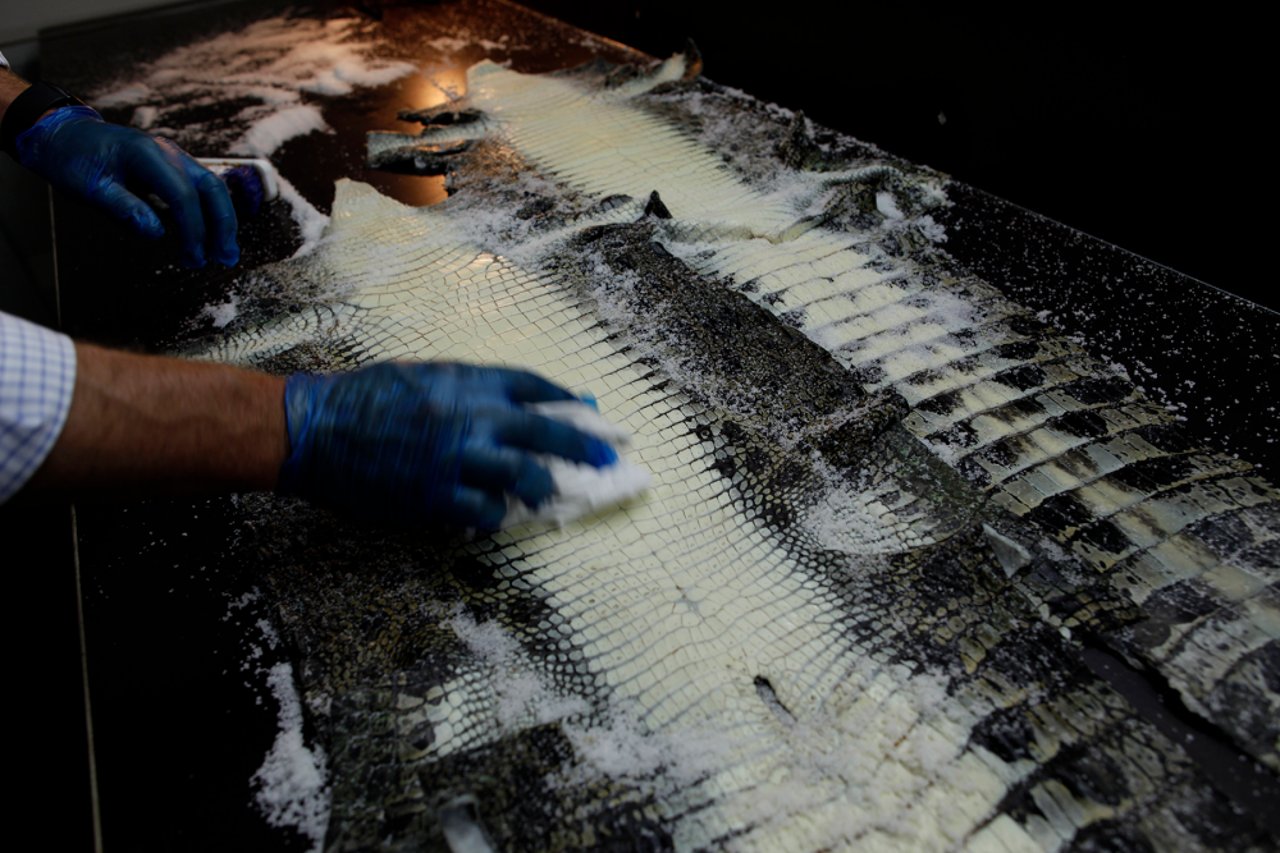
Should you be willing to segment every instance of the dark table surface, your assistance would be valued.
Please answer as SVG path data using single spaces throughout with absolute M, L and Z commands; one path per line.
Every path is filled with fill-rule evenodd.
M 235 499 L 94 504 L 77 507 L 76 532 L 93 725 L 94 763 L 106 849 L 305 849 L 305 839 L 269 828 L 252 807 L 249 780 L 271 744 L 276 722 L 274 704 L 259 678 L 263 666 L 283 655 L 259 629 L 253 577 L 222 560 Z M 1193 433 L 1213 436 L 1276 477 L 1280 414 L 1275 403 L 1280 316 L 963 184 L 947 186 L 953 205 L 940 216 L 950 236 L 946 251 L 1016 300 L 1087 341 L 1097 354 L 1123 365 L 1156 400 L 1181 409 Z M 154 351 L 191 329 L 178 327 L 245 271 L 291 254 L 299 239 L 284 206 L 274 206 L 244 235 L 241 270 L 183 271 L 84 207 L 60 198 L 55 203 L 59 294 L 67 332 L 104 343 Z M 647 57 L 612 41 L 588 38 L 558 22 L 491 0 L 384 9 L 383 32 L 394 49 L 404 51 L 465 24 L 476 44 L 436 66 L 440 74 L 458 73 L 483 57 L 510 61 L 517 70 L 537 72 L 577 65 L 594 58 L 633 62 Z M 417 80 L 406 80 L 318 102 L 334 132 L 290 141 L 273 155 L 273 162 L 317 208 L 328 210 L 336 177 L 353 177 L 409 204 L 430 204 L 445 197 L 443 178 L 374 172 L 365 166 L 364 135 L 368 129 L 413 131 L 395 117 Z M 234 28 L 274 10 L 269 3 L 229 3 L 139 15 L 49 33 L 41 40 L 44 76 L 81 92 L 200 34 Z M 507 34 L 523 49 L 493 52 L 477 42 Z

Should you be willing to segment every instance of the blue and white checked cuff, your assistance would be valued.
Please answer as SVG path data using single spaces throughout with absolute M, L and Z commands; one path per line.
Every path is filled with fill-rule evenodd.
M 67 336 L 0 312 L 0 503 L 4 503 L 28 481 L 51 451 L 66 421 L 75 381 L 76 361 L 74 345 Z

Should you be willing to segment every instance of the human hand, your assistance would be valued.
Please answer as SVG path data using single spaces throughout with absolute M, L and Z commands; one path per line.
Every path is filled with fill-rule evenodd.
M 522 404 L 577 399 L 566 390 L 534 374 L 523 371 L 449 363 L 386 363 L 346 374 L 322 375 L 295 374 L 285 384 L 285 405 L 291 453 L 280 471 L 278 489 L 367 518 L 496 529 L 505 515 L 507 493 L 534 508 L 555 492 L 550 473 L 533 459 L 535 454 L 550 454 L 599 467 L 616 462 L 617 454 L 608 444 L 563 423 L 525 410 Z
M 91 107 L 67 106 L 52 110 L 15 139 L 20 162 L 58 188 L 86 198 L 150 239 L 162 236 L 166 230 L 153 209 L 135 193 L 153 193 L 169 206 L 176 224 L 187 265 L 200 267 L 206 264 L 206 248 L 214 260 L 228 267 L 238 263 L 237 222 L 230 195 L 224 183 L 175 145 L 135 129 L 107 123 Z

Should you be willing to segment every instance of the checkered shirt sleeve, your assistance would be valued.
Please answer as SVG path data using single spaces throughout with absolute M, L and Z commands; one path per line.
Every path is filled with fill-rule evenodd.
M 74 345 L 67 336 L 0 312 L 0 503 L 4 503 L 28 481 L 50 452 L 65 423 L 70 406 L 75 377 L 76 361 Z

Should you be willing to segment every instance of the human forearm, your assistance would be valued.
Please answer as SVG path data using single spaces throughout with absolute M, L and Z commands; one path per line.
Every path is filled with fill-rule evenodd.
M 530 410 L 529 405 L 577 400 L 572 393 L 535 374 L 511 369 L 444 363 L 381 363 L 350 373 L 326 375 L 295 374 L 290 380 L 225 365 L 132 354 L 75 343 L 75 378 L 69 406 L 44 416 L 63 425 L 51 451 L 22 491 L 27 500 L 45 495 L 204 493 L 267 490 L 303 497 L 354 516 L 386 522 L 494 529 L 502 522 L 512 497 L 533 508 L 555 494 L 555 483 L 538 458 L 549 455 L 597 467 L 617 462 L 617 454 L 604 440 Z
M 0 68 L 0 121 L 3 121 L 3 117 L 8 107 L 19 94 L 29 87 L 29 83 L 7 68 Z
M 185 493 L 208 491 L 273 489 L 289 447 L 282 399 L 284 379 L 228 366 L 125 353 L 78 342 L 76 382 L 67 421 L 54 448 L 27 487 L 32 492 L 66 492 L 119 491 Z

